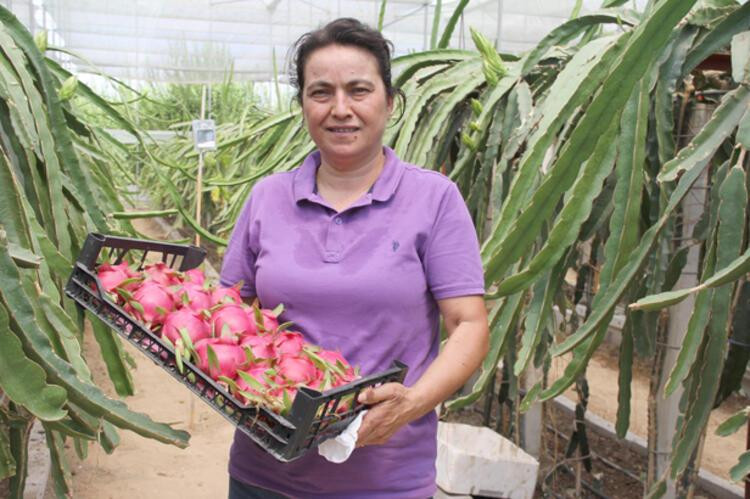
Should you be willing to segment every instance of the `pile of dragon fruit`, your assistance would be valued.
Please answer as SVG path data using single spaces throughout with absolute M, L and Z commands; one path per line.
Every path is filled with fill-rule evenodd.
M 183 369 L 183 360 L 189 360 L 216 381 L 225 385 L 235 397 L 246 404 L 264 405 L 277 413 L 287 414 L 299 386 L 305 386 L 322 391 L 355 381 L 359 376 L 358 370 L 352 367 L 338 351 L 326 350 L 305 342 L 301 333 L 290 330 L 291 323 L 279 324 L 278 319 L 283 307 L 272 310 L 262 309 L 242 303 L 238 286 L 226 288 L 208 281 L 200 269 L 178 272 L 162 262 L 146 265 L 142 271 L 133 270 L 127 261 L 115 265 L 104 263 L 97 268 L 98 278 L 110 298 L 174 348 L 178 369 Z M 345 410 L 347 404 L 342 404 L 338 410 Z

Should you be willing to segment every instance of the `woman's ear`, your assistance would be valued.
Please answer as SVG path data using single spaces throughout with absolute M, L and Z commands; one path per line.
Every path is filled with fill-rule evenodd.
M 387 96 L 387 109 L 389 118 L 392 115 L 394 107 L 394 97 L 392 96 Z

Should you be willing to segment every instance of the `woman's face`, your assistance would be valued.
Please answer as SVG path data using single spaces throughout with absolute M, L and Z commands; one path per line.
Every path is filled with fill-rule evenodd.
M 387 97 L 375 57 L 366 50 L 352 46 L 330 45 L 316 50 L 310 54 L 304 68 L 304 86 L 302 93 L 302 106 L 304 118 L 310 134 L 321 153 L 322 160 L 332 166 L 355 168 L 373 160 L 382 151 L 382 139 L 386 124 L 392 110 L 392 98 Z

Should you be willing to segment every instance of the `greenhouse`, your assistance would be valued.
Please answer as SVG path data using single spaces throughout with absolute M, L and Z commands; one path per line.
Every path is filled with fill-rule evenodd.
M 0 497 L 17 498 L 486 498 L 750 497 L 750 202 L 750 2 L 743 0 L 171 0 L 136 1 L 3 0 L 0 11 Z

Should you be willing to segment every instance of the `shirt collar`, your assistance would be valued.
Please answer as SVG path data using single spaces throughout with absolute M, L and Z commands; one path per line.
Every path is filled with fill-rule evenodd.
M 373 200 L 384 202 L 391 198 L 395 192 L 404 171 L 404 165 L 391 148 L 383 146 L 385 158 L 383 169 L 372 187 L 370 191 Z M 293 185 L 295 202 L 307 200 L 320 203 L 320 198 L 316 192 L 316 173 L 321 161 L 319 151 L 315 151 L 307 156 L 295 174 Z

